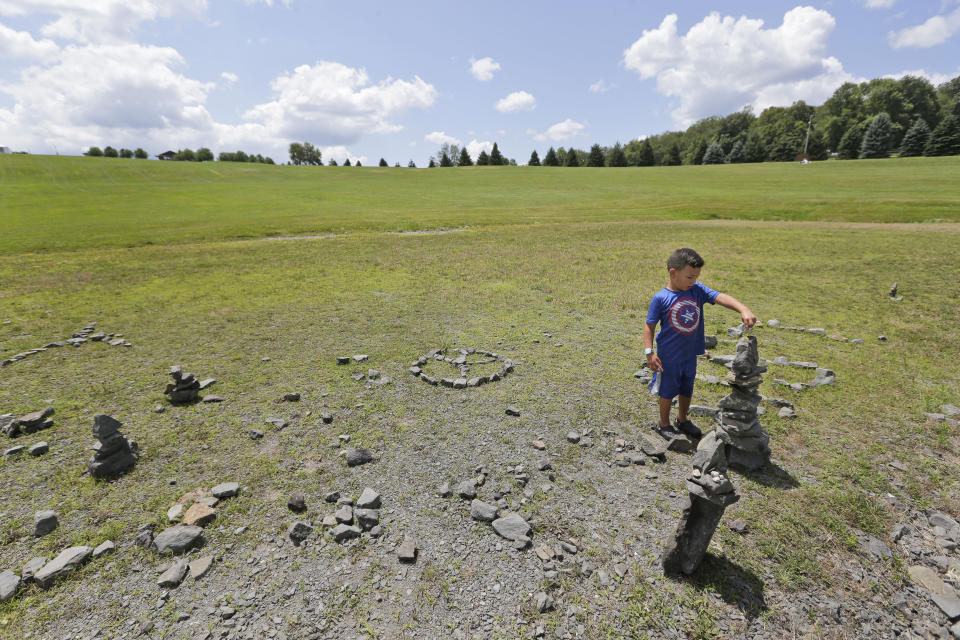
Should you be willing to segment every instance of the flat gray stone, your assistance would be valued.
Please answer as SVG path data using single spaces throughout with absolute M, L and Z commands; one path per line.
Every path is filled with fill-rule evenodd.
M 173 588 L 179 585 L 186 575 L 188 568 L 188 561 L 183 558 L 177 560 L 165 571 L 161 574 L 157 581 L 158 586 L 165 588 Z
M 466 480 L 459 483 L 456 488 L 455 491 L 460 498 L 465 499 L 474 499 L 476 496 L 476 485 L 474 479 Z
M 944 415 L 951 417 L 960 416 L 960 407 L 950 404 L 941 405 L 940 410 Z
M 416 561 L 418 550 L 416 539 L 411 536 L 407 535 L 398 547 L 396 552 L 398 557 L 398 560 L 403 563 L 412 563 Z
M 512 406 L 507 406 L 505 410 L 506 415 L 508 415 L 518 417 L 520 416 L 520 411 L 515 407 L 511 405 Z
M 369 449 L 347 448 L 345 457 L 347 465 L 351 467 L 367 464 L 373 460 L 372 452 Z
M 100 414 L 94 417 L 93 437 L 102 440 L 108 436 L 118 431 L 122 423 L 108 415 Z
M 934 594 L 930 596 L 933 601 L 950 620 L 952 623 L 960 619 L 960 601 L 955 594 Z
M 494 506 L 477 499 L 475 499 L 471 502 L 470 513 L 472 519 L 484 522 L 491 522 L 495 520 L 499 510 Z
M 34 557 L 25 564 L 21 572 L 21 577 L 25 583 L 32 581 L 35 574 L 47 564 L 48 559 L 45 557 Z
M 36 457 L 45 454 L 49 451 L 49 446 L 47 442 L 43 441 L 35 444 L 28 448 L 28 452 L 30 455 Z
M 98 558 L 104 555 L 106 555 L 114 552 L 116 548 L 115 543 L 109 540 L 107 540 L 99 545 L 94 549 L 92 554 L 94 558 Z
M 34 574 L 34 581 L 42 588 L 49 588 L 60 578 L 74 570 L 89 558 L 92 552 L 92 548 L 88 546 L 75 546 L 64 550 L 55 558 Z
M 538 613 L 544 613 L 554 609 L 554 601 L 552 597 L 546 593 L 541 591 L 536 594 L 534 598 L 534 604 Z
M 197 559 L 189 563 L 189 573 L 194 580 L 198 580 L 206 574 L 212 566 L 213 560 L 213 556 L 208 555 Z
M 212 495 L 220 499 L 236 496 L 240 491 L 240 484 L 237 482 L 226 482 L 214 486 L 211 490 Z
M 360 537 L 362 531 L 359 527 L 343 524 L 339 524 L 330 531 L 336 542 L 343 542 L 355 538 Z
M 363 531 L 368 531 L 379 524 L 379 510 L 370 508 L 356 508 L 353 513 L 357 523 Z
M 9 570 L 6 570 L 0 573 L 0 602 L 5 602 L 14 596 L 21 582 L 21 578 Z
M 509 540 L 515 541 L 523 537 L 529 537 L 531 530 L 530 525 L 518 514 L 514 513 L 510 513 L 493 521 L 492 525 L 496 533 Z
M 200 526 L 182 525 L 178 525 L 166 529 L 153 539 L 152 546 L 156 551 L 162 554 L 169 553 L 177 554 L 182 553 L 200 544 L 203 538 L 203 530 Z

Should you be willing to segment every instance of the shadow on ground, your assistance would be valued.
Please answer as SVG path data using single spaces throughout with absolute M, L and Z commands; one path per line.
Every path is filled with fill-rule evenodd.
M 764 596 L 764 582 L 751 571 L 743 568 L 724 557 L 707 553 L 699 568 L 691 575 L 671 575 L 671 579 L 689 586 L 701 592 L 706 591 L 718 594 L 727 603 L 738 607 L 747 619 L 752 621 L 768 609 Z

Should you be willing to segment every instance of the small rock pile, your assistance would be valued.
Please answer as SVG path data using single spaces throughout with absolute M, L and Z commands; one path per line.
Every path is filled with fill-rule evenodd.
M 68 345 L 78 347 L 89 341 L 99 342 L 103 341 L 113 346 L 119 346 L 132 347 L 132 344 L 123 339 L 122 334 L 106 334 L 102 332 L 94 333 L 96 322 L 89 324 L 79 331 L 73 333 L 72 337 L 64 341 L 56 341 L 46 344 L 42 347 L 29 349 L 23 352 L 14 355 L 7 359 L 0 361 L 0 367 L 7 366 L 31 356 L 49 349 L 63 347 Z
M 675 574 L 680 572 L 689 575 L 699 567 L 726 507 L 736 502 L 739 497 L 727 475 L 727 444 L 720 440 L 715 429 L 702 438 L 692 461 L 693 468 L 685 483 L 688 493 L 677 528 L 671 537 L 667 539 L 661 559 L 665 572 Z
M 183 373 L 181 365 L 175 365 L 170 368 L 170 374 L 173 379 L 173 383 L 168 383 L 164 393 L 170 397 L 170 402 L 174 404 L 185 404 L 195 402 L 199 399 L 199 392 L 201 388 L 201 382 L 191 373 Z
M 763 399 L 757 390 L 762 380 L 761 374 L 767 370 L 759 365 L 756 336 L 748 336 L 738 341 L 728 380 L 731 392 L 719 401 L 719 424 L 716 429 L 716 438 L 729 447 L 726 455 L 727 463 L 732 467 L 755 470 L 765 465 L 770 460 L 769 435 L 764 431 L 757 418 L 758 406 Z
M 324 501 L 337 506 L 336 511 L 323 517 L 320 525 L 327 529 L 333 541 L 341 543 L 360 537 L 365 533 L 375 540 L 383 535 L 383 530 L 380 524 L 380 510 L 382 506 L 382 496 L 375 490 L 367 486 L 356 500 L 341 495 L 339 491 L 328 492 L 324 497 Z M 292 523 L 288 528 L 287 534 L 296 546 L 305 544 L 315 528 L 307 521 L 299 520 Z M 294 496 L 287 504 L 294 512 L 302 512 L 307 508 L 301 496 Z
M 0 433 L 12 438 L 18 436 L 22 433 L 30 434 L 38 431 L 50 428 L 53 424 L 52 416 L 54 415 L 54 407 L 47 407 L 47 408 L 29 413 L 19 418 L 14 418 L 13 414 L 6 414 L 0 415 Z
M 131 443 L 118 430 L 123 424 L 110 416 L 101 414 L 94 417 L 93 435 L 99 441 L 94 447 L 94 455 L 87 464 L 87 469 L 91 476 L 97 478 L 108 477 L 125 471 L 134 465 L 138 459 L 136 443 Z
M 445 349 L 433 349 L 413 363 L 409 368 L 410 373 L 424 382 L 433 386 L 440 385 L 451 388 L 460 389 L 479 386 L 502 379 L 514 370 L 515 363 L 507 357 L 490 351 L 480 350 L 470 347 L 453 350 L 458 354 L 454 357 L 447 356 Z M 430 360 L 445 362 L 455 367 L 460 375 L 455 378 L 444 378 L 438 379 L 427 374 L 424 369 Z M 489 375 L 473 376 L 468 375 L 472 366 L 478 366 L 490 364 L 500 362 L 500 369 Z M 486 359 L 468 361 L 468 356 L 479 355 Z

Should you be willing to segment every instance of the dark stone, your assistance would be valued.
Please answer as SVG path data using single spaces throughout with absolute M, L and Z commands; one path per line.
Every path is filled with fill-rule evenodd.
M 299 492 L 291 495 L 288 499 L 287 505 L 290 510 L 298 513 L 306 510 L 307 507 L 304 494 Z
M 505 410 L 506 415 L 508 415 L 518 417 L 520 416 L 520 411 L 516 408 L 512 406 L 507 406 Z
M 372 452 L 367 449 L 348 448 L 346 451 L 346 462 L 349 467 L 359 466 L 371 462 L 373 459 Z
M 333 415 L 329 413 L 325 412 L 320 414 L 321 421 L 325 424 L 329 424 L 332 423 L 333 419 Z
M 702 561 L 714 533 L 724 511 L 724 507 L 694 495 L 687 496 L 676 530 L 666 541 L 661 559 L 664 570 L 667 574 L 681 573 L 689 575 L 696 571 Z
M 290 525 L 287 532 L 288 536 L 295 544 L 299 544 L 308 537 L 312 533 L 313 528 L 308 522 L 298 521 Z
M 352 359 L 348 356 L 338 356 L 337 355 L 336 360 L 337 365 L 346 365 L 350 363 Z

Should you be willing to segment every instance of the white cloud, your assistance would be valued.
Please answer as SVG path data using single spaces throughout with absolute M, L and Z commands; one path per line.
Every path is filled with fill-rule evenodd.
M 390 120 L 410 108 L 424 108 L 433 104 L 437 94 L 436 89 L 417 76 L 411 81 L 389 78 L 373 86 L 365 70 L 352 68 L 337 62 L 321 61 L 313 65 L 303 65 L 296 68 L 292 74 L 283 74 L 272 81 L 271 86 L 276 95 L 272 101 L 255 106 L 243 115 L 250 122 L 261 123 L 275 135 L 289 139 L 314 140 L 334 145 L 353 143 L 365 134 L 398 131 L 403 128 Z
M 549 140 L 558 142 L 570 139 L 578 135 L 585 128 L 584 124 L 578 122 L 568 118 L 568 119 L 550 126 L 545 132 L 539 133 L 533 130 L 528 130 L 527 133 L 539 141 L 544 141 Z
M 220 76 L 224 81 L 224 85 L 229 87 L 235 84 L 239 80 L 239 76 L 235 73 L 225 71 L 220 74 Z
M 596 82 L 591 84 L 587 89 L 592 93 L 598 94 L 605 93 L 612 89 L 617 85 L 607 82 L 603 79 L 601 79 Z
M 322 159 L 325 164 L 331 159 L 336 160 L 341 166 L 348 157 L 353 165 L 359 160 L 362 165 L 368 165 L 368 160 L 367 156 L 357 156 L 350 153 L 345 146 L 339 145 L 329 146 L 321 148 Z
M 474 139 L 465 145 L 468 152 L 472 159 L 475 161 L 481 151 L 486 151 L 488 154 L 492 151 L 493 143 L 489 141 L 481 141 Z
M 501 69 L 501 65 L 490 57 L 486 57 L 479 59 L 470 59 L 471 66 L 470 69 L 471 73 L 477 80 L 485 82 L 492 80 L 495 72 Z
M 912 47 L 921 48 L 928 48 L 945 42 L 960 30 L 960 6 L 949 14 L 933 16 L 921 24 L 889 33 L 889 43 L 894 48 Z
M 954 73 L 927 72 L 923 69 L 910 70 L 904 71 L 894 74 L 889 74 L 883 77 L 891 78 L 898 80 L 906 76 L 922 77 L 926 79 L 936 86 L 948 81 L 960 74 L 960 66 Z
M 44 68 L 36 66 L 23 70 L 19 84 L 5 85 L 2 89 L 16 102 L 11 110 L 0 110 L 0 139 L 12 139 L 19 148 L 56 145 L 66 152 L 77 151 L 90 145 L 145 146 L 150 141 L 174 146 L 193 132 L 210 130 L 212 122 L 203 104 L 212 85 L 187 78 L 175 70 L 184 64 L 183 58 L 173 48 L 120 44 L 116 45 L 70 46 L 62 51 L 55 64 Z
M 895 4 L 896 0 L 864 0 L 864 6 L 871 9 L 889 9 Z
M 21 58 L 27 59 L 48 60 L 55 58 L 59 51 L 59 47 L 50 39 L 37 40 L 29 33 L 15 30 L 0 23 L 0 59 Z
M 442 131 L 435 131 L 423 137 L 425 140 L 437 145 L 448 144 L 453 144 L 460 145 L 460 139 L 448 135 Z
M 502 113 L 511 113 L 521 111 L 533 111 L 536 107 L 536 101 L 534 96 L 525 91 L 516 91 L 497 101 L 495 108 Z
M 56 19 L 44 25 L 41 30 L 47 37 L 85 42 L 114 42 L 130 40 L 136 28 L 143 22 L 184 14 L 201 15 L 207 8 L 208 0 L 0 0 L 0 15 L 56 15 Z
M 841 84 L 852 79 L 835 57 L 823 57 L 836 20 L 827 12 L 809 7 L 797 7 L 785 13 L 783 23 L 775 29 L 763 29 L 764 21 L 758 19 L 722 17 L 715 11 L 689 29 L 685 35 L 678 34 L 676 14 L 667 15 L 658 28 L 644 31 L 640 38 L 624 51 L 623 63 L 644 78 L 656 78 L 658 92 L 679 99 L 679 105 L 671 114 L 678 125 L 684 126 L 709 115 L 730 113 L 748 105 L 760 109 L 773 104 L 789 104 L 801 98 L 817 104 L 825 99 Z

